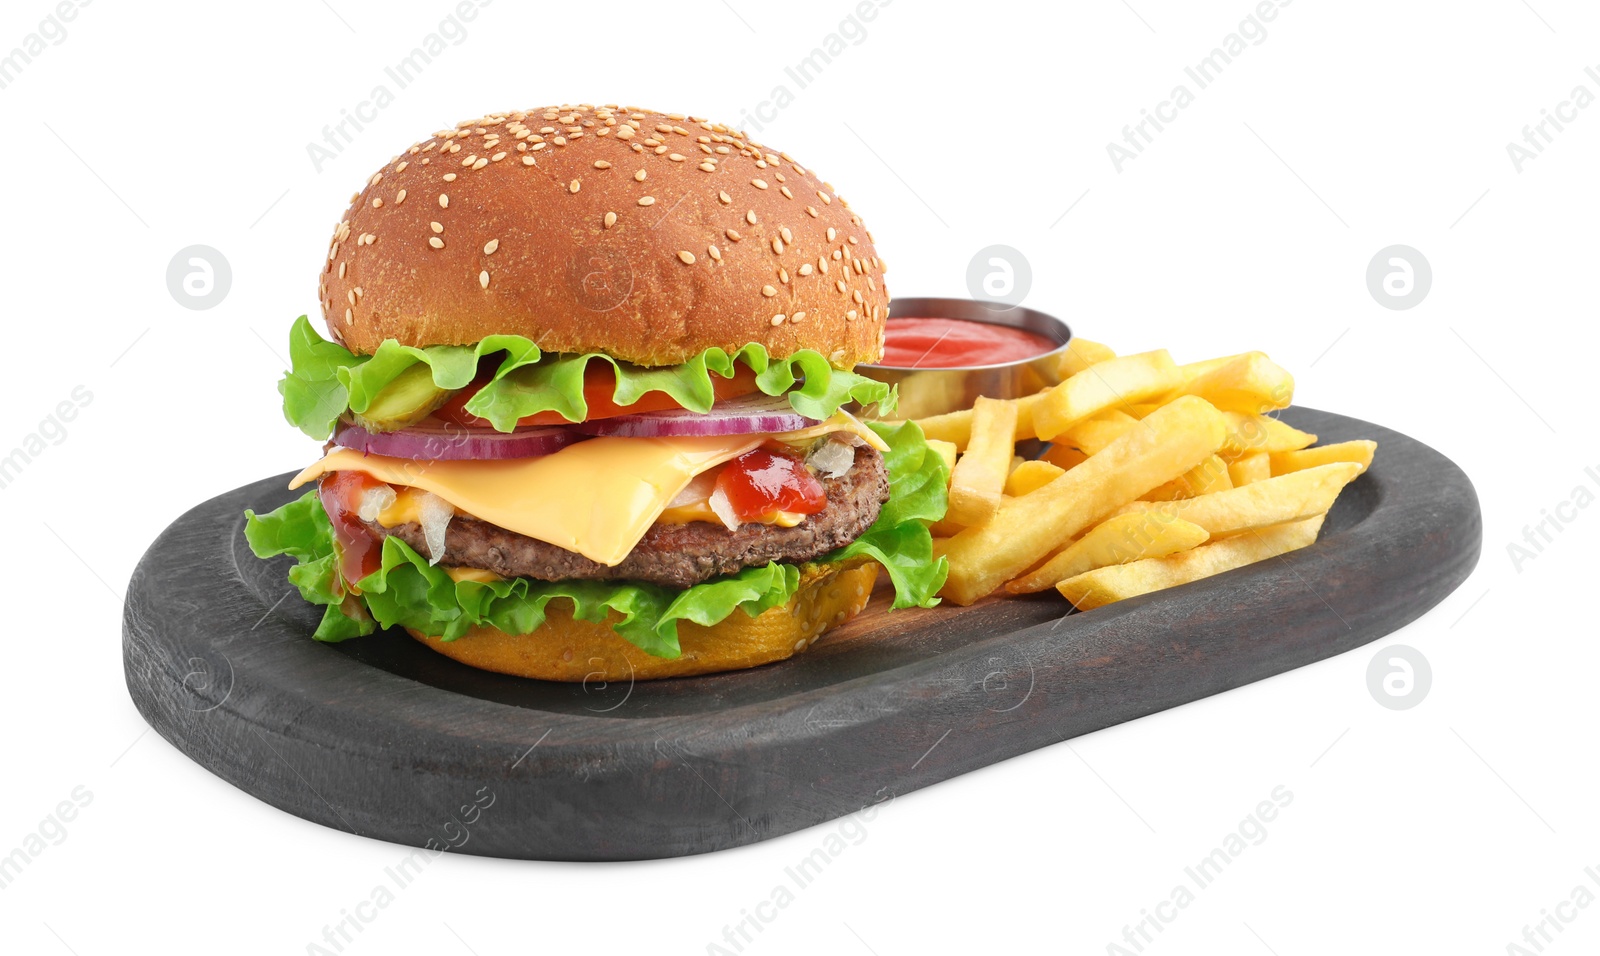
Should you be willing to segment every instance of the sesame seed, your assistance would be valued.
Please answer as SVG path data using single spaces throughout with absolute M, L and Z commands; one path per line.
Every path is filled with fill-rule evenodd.
M 438 201 L 441 208 L 448 208 L 449 204 L 449 198 L 447 194 L 441 193 L 438 198 Z
M 764 180 L 758 179 L 753 179 L 751 182 L 756 188 L 764 190 L 768 188 L 767 184 Z
M 746 220 L 748 224 L 753 225 L 758 224 L 759 220 L 754 210 L 747 211 Z
M 652 206 L 655 202 L 654 197 L 648 196 L 643 196 L 636 202 L 641 206 Z
M 850 245 L 857 245 L 859 240 L 853 235 L 847 238 Z
M 847 321 L 854 321 L 858 316 L 857 310 L 851 310 L 846 313 L 846 317 Z
M 552 140 L 556 145 L 564 147 L 567 143 L 567 139 L 561 136 L 557 136 Z
M 356 286 L 353 291 L 358 300 L 364 296 L 364 291 L 362 287 Z
M 436 236 L 429 238 L 429 245 L 435 249 L 440 249 L 444 248 L 445 244 L 443 240 Z
M 771 325 L 775 327 L 781 325 L 785 320 L 786 316 L 783 314 L 775 314 L 771 320 Z
M 694 254 L 686 250 L 682 250 L 678 254 L 679 259 L 686 264 L 694 264 L 696 260 Z
M 732 200 L 730 195 L 724 191 L 719 193 L 719 200 L 725 204 L 731 204 Z
M 819 213 L 817 209 L 813 206 L 808 206 L 805 207 L 808 214 L 814 218 L 819 217 Z
M 613 212 L 607 212 L 604 217 L 604 227 L 609 228 L 613 226 L 617 220 L 617 215 Z
M 380 172 L 374 174 L 369 182 L 369 186 L 379 184 L 382 180 L 382 173 Z
M 634 179 L 641 182 L 647 179 L 648 175 L 646 170 L 641 168 L 634 175 Z
M 351 309 L 347 309 L 344 315 L 345 323 L 350 324 L 353 319 L 353 313 Z
M 569 184 L 569 192 L 575 194 L 579 192 L 581 187 L 580 181 L 578 179 L 574 179 Z
M 785 284 L 788 284 L 790 280 L 790 276 L 788 272 L 785 268 L 780 268 L 779 271 L 780 281 Z
M 486 244 L 483 250 L 485 255 L 492 255 L 499 249 L 499 239 L 493 239 Z
M 785 186 L 780 187 L 780 191 L 786 198 L 793 199 L 794 196 L 790 188 Z
M 715 172 L 717 167 L 714 163 L 708 161 L 700 163 L 698 168 L 707 172 Z
M 484 289 L 488 288 L 490 281 L 490 276 L 487 270 L 481 271 L 479 277 L 480 287 Z
M 402 161 L 395 167 L 395 172 L 399 173 L 404 171 L 409 165 L 407 161 Z M 412 152 L 414 153 L 417 151 L 413 148 Z
M 829 227 L 826 232 L 826 237 L 829 242 L 834 241 L 837 235 L 836 231 L 833 227 Z
M 807 313 L 803 311 L 792 314 L 791 319 L 790 318 L 791 323 L 798 323 L 804 319 Z
M 543 142 L 539 142 L 530 147 L 530 152 L 536 152 L 545 148 L 546 148 L 547 144 Z
M 401 189 L 396 196 L 396 204 L 400 204 L 403 203 L 407 195 L 407 190 Z
M 625 124 L 618 127 L 616 135 L 619 139 L 626 140 L 633 138 L 634 134 L 634 128 Z
M 381 197 L 375 197 L 372 201 L 372 208 L 381 208 L 383 204 L 383 201 Z
M 460 163 L 464 167 L 472 166 L 476 161 L 478 157 L 474 154 L 471 154 Z
M 836 289 L 842 294 L 847 291 L 847 286 L 844 280 L 836 280 Z
M 825 191 L 818 190 L 817 195 L 826 204 L 831 204 L 832 200 L 830 196 Z
M 771 242 L 771 246 L 775 254 L 782 254 L 785 248 L 782 238 L 777 236 L 774 236 Z
M 530 155 L 524 155 L 522 158 L 522 163 L 526 166 L 536 166 L 536 161 L 534 157 Z
M 762 287 L 763 296 L 770 297 L 776 296 L 778 291 L 776 288 L 769 284 Z
M 612 166 L 610 163 L 604 160 L 597 160 L 594 164 L 594 168 L 599 169 L 608 169 Z
M 780 227 L 780 236 L 785 243 L 793 243 L 793 238 L 791 230 L 787 227 Z
M 454 182 L 457 178 L 457 174 L 453 172 L 444 175 L 443 180 L 446 182 Z
M 353 290 L 347 292 L 347 300 L 351 306 L 356 306 L 356 297 Z
M 862 294 L 858 288 L 852 295 L 852 299 L 858 304 L 864 304 L 864 299 Z
M 490 159 L 494 162 L 498 162 L 502 160 L 506 157 L 507 153 L 502 151 L 494 154 Z
M 708 253 L 714 261 L 721 261 L 722 257 L 719 248 L 713 244 L 708 246 Z
M 813 267 L 809 262 L 801 265 L 798 271 L 800 276 L 809 276 L 814 272 Z
M 430 223 L 430 227 L 435 234 L 442 234 L 444 227 L 441 223 L 435 221 Z
M 668 157 L 670 161 L 681 162 L 685 161 L 685 157 L 681 154 L 677 153 L 671 153 Z
M 348 263 L 342 261 L 339 266 L 338 276 L 341 280 L 346 277 Z
M 725 231 L 725 234 L 728 239 L 733 242 L 737 242 L 741 240 L 742 236 L 735 230 L 730 228 Z

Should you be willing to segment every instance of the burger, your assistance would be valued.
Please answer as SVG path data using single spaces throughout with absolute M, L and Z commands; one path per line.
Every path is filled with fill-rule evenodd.
M 414 143 L 370 177 L 337 224 L 317 285 L 326 338 L 302 315 L 290 329 L 291 366 L 279 384 L 286 420 L 325 445 L 323 457 L 292 479 L 304 496 L 267 514 L 247 513 L 245 536 L 258 557 L 292 556 L 289 578 L 306 601 L 325 607 L 315 638 L 334 642 L 394 627 L 465 665 L 524 677 L 563 681 L 645 679 L 747 668 L 791 657 L 864 608 L 882 572 L 895 608 L 935 604 L 946 563 L 934 556 L 928 523 L 943 516 L 948 465 L 911 423 L 862 422 L 850 410 L 893 411 L 893 389 L 851 370 L 881 356 L 889 300 L 882 261 L 862 220 L 813 170 L 735 129 L 703 119 L 628 107 L 579 105 L 488 114 Z

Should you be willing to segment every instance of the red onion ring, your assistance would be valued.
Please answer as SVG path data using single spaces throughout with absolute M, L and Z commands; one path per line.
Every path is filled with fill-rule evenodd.
M 716 403 L 707 414 L 685 409 L 672 409 L 654 412 L 624 415 L 579 423 L 570 427 L 590 435 L 628 437 L 709 436 L 757 434 L 794 431 L 818 424 L 817 420 L 795 413 L 787 396 L 771 396 L 756 393 Z
M 501 460 L 534 457 L 549 454 L 587 437 L 565 426 L 550 426 L 506 433 L 485 429 L 470 428 L 443 422 L 418 425 L 391 432 L 373 433 L 354 424 L 341 422 L 334 432 L 333 442 L 341 446 L 366 453 L 416 460 Z

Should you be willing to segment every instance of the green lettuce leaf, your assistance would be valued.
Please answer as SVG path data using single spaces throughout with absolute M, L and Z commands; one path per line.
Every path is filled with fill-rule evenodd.
M 418 362 L 429 366 L 434 384 L 442 389 L 459 390 L 473 381 L 481 358 L 502 355 L 491 379 L 465 406 L 466 410 L 489 420 L 497 430 L 510 431 L 520 418 L 552 410 L 571 421 L 581 421 L 588 413 L 582 385 L 590 361 L 609 362 L 617 372 L 613 401 L 627 407 L 649 392 L 663 392 L 686 408 L 706 413 L 715 401 L 712 374 L 731 379 L 740 363 L 755 372 L 758 389 L 770 396 L 787 395 L 797 413 L 824 420 L 848 402 L 877 403 L 882 414 L 894 409 L 894 389 L 862 375 L 833 367 L 822 354 L 806 349 L 782 359 L 771 358 L 761 345 L 752 343 L 732 354 L 715 347 L 680 365 L 650 368 L 623 363 L 600 353 L 575 355 L 544 353 L 528 338 L 512 335 L 491 335 L 474 346 L 409 347 L 388 339 L 370 356 L 358 356 L 318 335 L 306 316 L 299 317 L 291 328 L 291 367 L 279 384 L 286 420 L 311 437 L 325 441 L 345 410 L 363 414 L 385 387 Z
M 578 619 L 602 622 L 614 611 L 620 617 L 611 626 L 621 636 L 651 655 L 673 659 L 679 655 L 678 621 L 712 625 L 741 610 L 753 617 L 788 602 L 798 589 L 801 574 L 798 566 L 772 563 L 677 590 L 640 582 L 575 581 L 543 582 L 520 578 L 487 582 L 455 581 L 395 536 L 384 540 L 379 569 L 358 582 L 359 595 L 348 594 L 339 582 L 331 525 L 314 490 L 264 516 L 246 511 L 245 538 L 258 558 L 286 554 L 298 559 L 289 576 L 307 602 L 325 606 L 324 617 L 313 637 L 330 642 L 367 634 L 380 627 L 405 626 L 450 641 L 477 625 L 487 624 L 511 634 L 529 633 L 543 623 L 550 601 L 565 599 Z M 948 569 L 944 558 L 932 559 L 932 541 L 926 523 L 944 515 L 947 478 L 944 460 L 927 447 L 920 428 L 912 423 L 870 425 L 891 446 L 884 456 L 892 494 L 876 520 L 858 540 L 820 559 L 832 563 L 863 557 L 883 564 L 896 590 L 893 607 L 933 606 Z
M 909 422 L 868 424 L 890 447 L 883 456 L 890 481 L 891 496 L 870 528 L 848 545 L 822 558 L 826 561 L 842 561 L 861 556 L 869 557 L 883 566 L 895 588 L 894 609 L 914 606 L 931 607 L 940 602 L 936 595 L 946 579 L 949 564 L 944 557 L 932 558 L 932 539 L 926 523 L 943 518 L 947 507 L 948 469 L 942 457 L 927 446 L 919 425 Z

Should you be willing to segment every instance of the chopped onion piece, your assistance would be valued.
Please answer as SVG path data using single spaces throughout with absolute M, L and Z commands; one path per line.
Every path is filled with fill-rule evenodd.
M 689 506 L 709 498 L 715 486 L 720 469 L 713 469 L 696 475 L 675 498 L 668 504 L 667 508 L 673 508 Z
M 380 514 L 394 504 L 397 498 L 395 490 L 386 483 L 375 487 L 369 488 L 363 492 L 359 505 L 358 512 L 360 519 L 366 522 L 372 522 L 377 520 Z
M 448 525 L 455 512 L 453 507 L 443 499 L 429 492 L 420 492 L 420 522 L 429 556 L 429 565 L 436 565 L 445 553 L 445 541 Z
M 726 494 L 721 488 L 717 488 L 709 497 L 709 506 L 726 527 L 731 531 L 737 530 L 741 523 L 738 518 L 731 503 Z
M 855 456 L 854 448 L 846 443 L 833 440 L 829 437 L 815 445 L 805 463 L 827 478 L 837 478 L 847 473 L 853 465 Z

